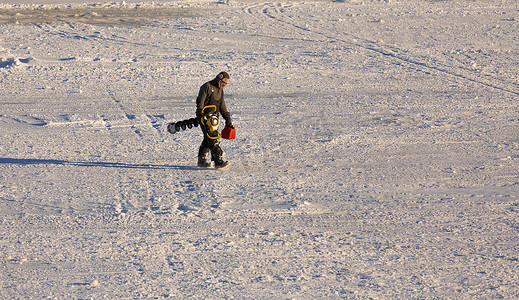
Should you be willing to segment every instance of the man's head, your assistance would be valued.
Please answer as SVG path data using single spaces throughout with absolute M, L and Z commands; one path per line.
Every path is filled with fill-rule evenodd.
M 224 87 L 229 83 L 230 79 L 229 74 L 226 72 L 221 72 L 217 75 L 216 79 L 217 78 L 219 82 L 219 88 L 223 88 Z

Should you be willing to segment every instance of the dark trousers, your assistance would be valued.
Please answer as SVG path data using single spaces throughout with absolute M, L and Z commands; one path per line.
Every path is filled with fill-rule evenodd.
M 219 145 L 220 144 L 219 139 L 211 139 L 207 136 L 207 132 L 205 126 L 201 126 L 204 137 L 199 149 L 198 158 L 199 162 L 209 162 L 209 158 L 216 163 L 221 162 L 223 157 L 223 152 Z

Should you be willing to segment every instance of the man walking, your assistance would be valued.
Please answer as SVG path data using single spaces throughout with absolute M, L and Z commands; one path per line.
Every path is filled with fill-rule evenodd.
M 231 119 L 225 103 L 223 90 L 230 80 L 229 74 L 226 72 L 220 72 L 214 79 L 202 85 L 200 88 L 199 94 L 196 101 L 196 115 L 198 120 L 205 120 L 201 126 L 204 137 L 198 153 L 198 167 L 210 167 L 213 160 L 216 168 L 222 168 L 227 166 L 231 163 L 223 160 L 223 152 L 219 145 L 219 133 L 212 131 L 209 125 L 207 122 L 209 114 L 214 114 L 217 118 L 220 113 L 225 120 L 227 127 L 232 127 Z

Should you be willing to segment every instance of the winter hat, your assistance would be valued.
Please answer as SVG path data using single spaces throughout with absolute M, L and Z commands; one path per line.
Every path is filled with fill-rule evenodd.
M 228 83 L 230 80 L 229 74 L 226 72 L 220 72 L 217 76 L 216 78 L 221 81 L 226 82 L 224 83 Z

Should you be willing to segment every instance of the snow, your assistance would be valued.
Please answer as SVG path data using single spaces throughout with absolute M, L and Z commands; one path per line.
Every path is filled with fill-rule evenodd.
M 518 9 L 516 1 L 228 1 L 174 1 L 99 3 L 91 1 L 36 1 L 14 0 L 0 5 L 0 298 L 4 299 L 164 298 L 227 299 L 316 299 L 519 298 L 519 205 L 519 80 Z M 222 147 L 232 164 L 226 171 L 197 169 L 196 156 L 203 134 L 196 128 L 169 135 L 167 123 L 193 117 L 198 88 L 221 71 L 229 71 L 231 78 L 225 94 L 237 131 L 237 140 L 222 140 Z

